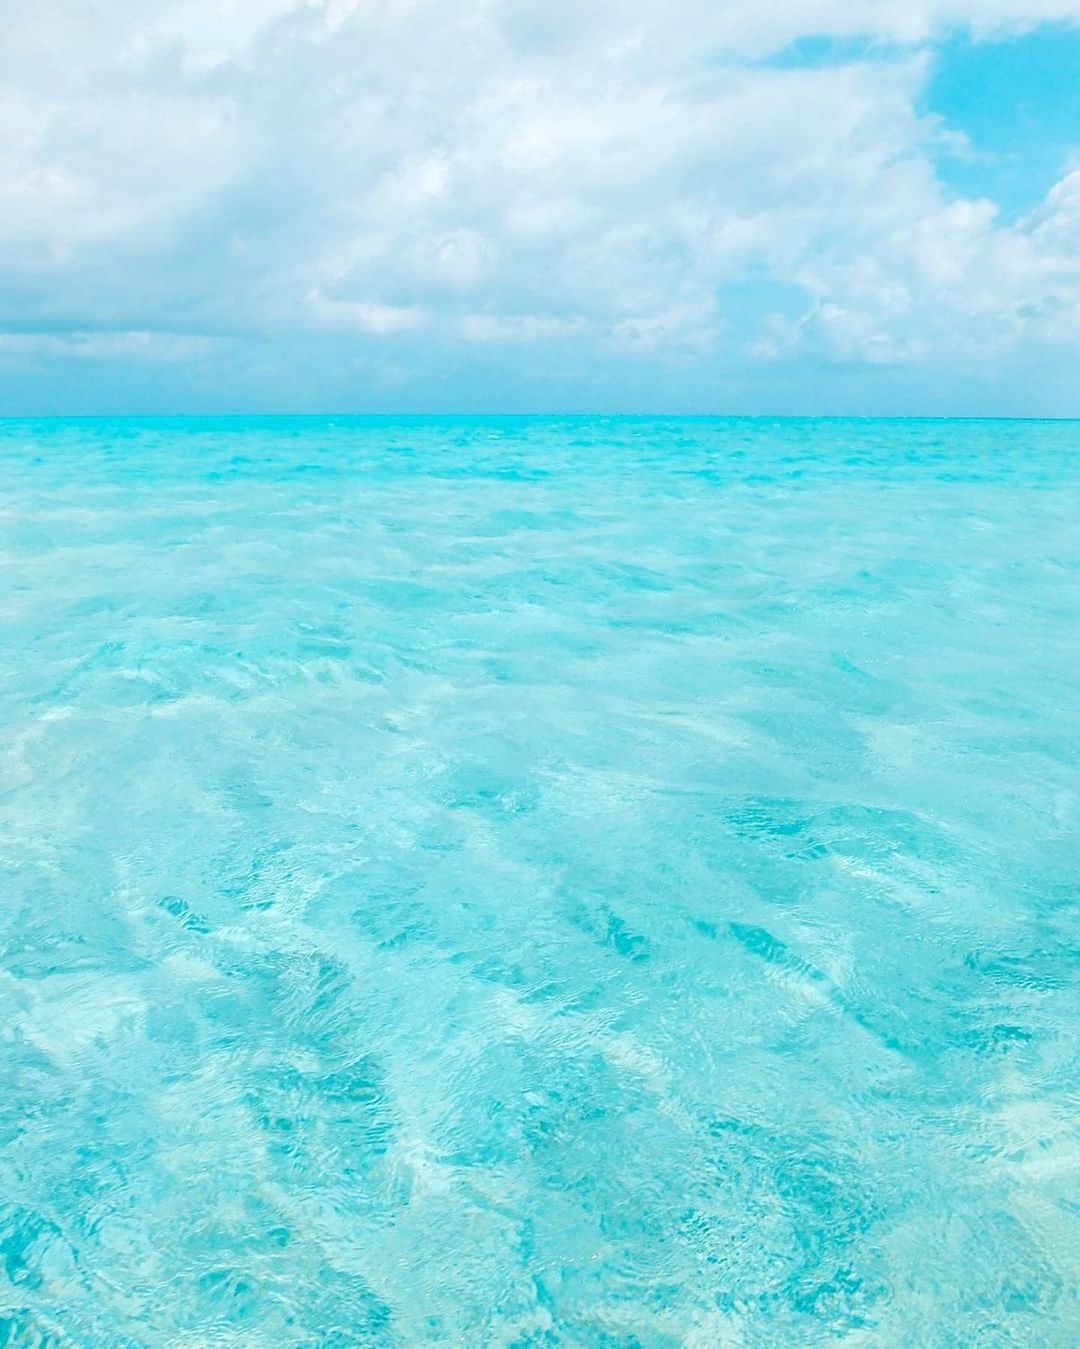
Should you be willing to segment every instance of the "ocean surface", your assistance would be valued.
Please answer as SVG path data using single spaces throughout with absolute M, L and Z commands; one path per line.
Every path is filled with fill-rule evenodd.
M 180 1346 L 1074 1346 L 1080 1323 L 1080 424 L 975 421 L 288 419 L 0 422 L 0 1346 Z

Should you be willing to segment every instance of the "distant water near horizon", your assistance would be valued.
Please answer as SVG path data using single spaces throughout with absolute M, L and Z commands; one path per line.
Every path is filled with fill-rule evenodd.
M 1080 1340 L 1080 427 L 1078 422 L 597 418 L 301 418 L 0 421 L 0 1027 L 0 1346 L 156 1346 L 1067 1346 Z

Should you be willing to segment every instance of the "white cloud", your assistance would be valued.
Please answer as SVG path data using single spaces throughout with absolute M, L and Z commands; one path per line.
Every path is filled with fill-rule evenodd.
M 934 148 L 954 133 L 918 111 L 927 59 L 913 46 L 809 70 L 761 62 L 803 35 L 921 44 L 955 24 L 986 32 L 1080 18 L 1080 0 L 932 0 L 918 2 L 637 0 L 571 6 L 563 0 L 230 0 L 166 0 L 151 6 L 119 1 L 90 16 L 82 0 L 9 0 L 0 70 L 0 328 L 295 337 L 325 331 L 372 343 L 430 342 L 429 361 L 458 344 L 574 343 L 574 350 L 706 362 L 788 359 L 797 353 L 881 365 L 976 358 L 991 344 L 1080 344 L 1080 174 L 1067 175 L 1027 219 L 1005 225 L 989 200 L 952 200 L 934 175 Z M 763 284 L 762 299 L 729 314 L 726 291 L 750 277 Z M 783 312 L 771 307 L 767 287 L 784 291 Z
M 817 301 L 800 321 L 775 328 L 762 353 L 775 356 L 799 347 L 815 347 L 842 360 L 913 361 L 942 352 L 975 360 L 1021 342 L 1080 344 L 1080 172 L 1073 172 L 1056 185 L 1038 209 L 1009 228 L 998 225 L 996 207 L 989 201 L 961 201 L 924 211 L 912 219 L 901 219 L 863 250 L 831 250 L 806 261 L 798 280 Z
M 371 302 L 328 299 L 320 291 L 313 291 L 308 297 L 308 310 L 314 326 L 333 329 L 354 330 L 379 335 L 412 331 L 427 326 L 428 313 L 419 306 L 394 305 Z
M 457 332 L 468 341 L 483 343 L 527 343 L 551 340 L 574 335 L 587 331 L 587 325 L 583 319 L 546 318 L 529 315 L 466 314 L 458 321 Z

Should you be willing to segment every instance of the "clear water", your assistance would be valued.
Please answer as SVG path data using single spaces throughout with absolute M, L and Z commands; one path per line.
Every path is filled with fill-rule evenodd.
M 0 427 L 2 814 L 0 821 L 0 1345 L 498 1345 L 514 1346 L 1071 1345 L 1080 1337 L 1080 841 L 1080 424 L 806 421 L 7 422 Z

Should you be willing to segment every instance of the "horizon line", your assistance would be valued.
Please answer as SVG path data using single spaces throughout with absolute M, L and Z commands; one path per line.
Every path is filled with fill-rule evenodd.
M 223 412 L 204 411 L 138 412 L 68 412 L 0 413 L 0 422 L 85 421 L 282 420 L 461 420 L 513 421 L 534 420 L 658 420 L 705 421 L 914 421 L 937 422 L 976 421 L 1018 422 L 1080 422 L 1080 412 L 1073 414 L 916 413 L 790 412 L 682 412 L 673 410 L 636 412 L 594 411 L 523 411 L 519 412 L 441 411 L 412 412 L 397 410 L 366 411 L 270 412 L 248 410 Z

